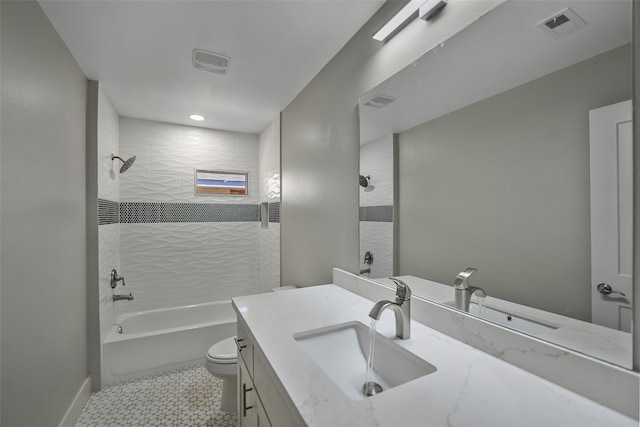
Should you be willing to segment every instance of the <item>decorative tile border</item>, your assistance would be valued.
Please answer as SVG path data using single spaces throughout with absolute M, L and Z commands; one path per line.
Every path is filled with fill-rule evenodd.
M 153 223 L 176 222 L 244 222 L 259 221 L 260 206 L 248 204 L 212 204 L 178 203 L 116 202 L 99 198 L 98 203 L 98 215 L 99 225 L 104 225 L 120 223 Z M 280 223 L 280 202 L 269 203 L 269 222 Z
M 98 207 L 99 225 L 104 225 L 118 223 L 151 223 L 174 222 L 236 222 L 259 221 L 259 205 L 241 204 L 212 204 L 178 203 L 116 202 L 103 199 L 98 199 Z M 377 206 L 360 207 L 360 221 L 385 222 L 393 222 L 393 205 Z M 269 203 L 269 222 L 280 223 L 280 202 Z
M 98 225 L 105 225 L 119 223 L 119 203 L 108 200 L 102 199 L 98 199 Z
M 359 212 L 360 221 L 383 222 L 393 222 L 393 205 L 388 205 L 384 206 L 372 206 L 360 207 Z
M 280 223 L 280 207 L 281 203 L 279 202 L 275 202 L 273 203 L 269 203 L 269 222 L 274 223 Z
M 176 222 L 246 222 L 259 220 L 259 206 L 247 204 L 207 204 L 185 203 L 155 203 L 121 202 L 120 207 L 120 223 L 153 223 Z

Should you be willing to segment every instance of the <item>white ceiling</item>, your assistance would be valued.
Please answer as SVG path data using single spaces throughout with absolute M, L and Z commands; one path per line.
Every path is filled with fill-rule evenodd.
M 87 77 L 101 82 L 118 113 L 122 116 L 235 131 L 259 133 L 279 112 L 283 110 L 384 2 L 384 0 L 310 0 L 156 1 L 75 0 L 67 1 L 40 0 L 41 6 Z M 195 47 L 231 57 L 228 75 L 222 76 L 192 68 L 192 52 Z M 192 112 L 207 116 L 205 121 L 196 123 L 187 118 Z
M 504 3 L 451 39 L 361 97 L 360 113 L 360 127 L 361 145 L 396 132 L 400 133 L 448 113 L 620 46 L 631 41 L 631 0 L 514 0 Z M 587 23 L 585 27 L 556 40 L 535 25 L 568 7 Z M 390 96 L 398 99 L 382 109 L 361 105 L 377 94 Z

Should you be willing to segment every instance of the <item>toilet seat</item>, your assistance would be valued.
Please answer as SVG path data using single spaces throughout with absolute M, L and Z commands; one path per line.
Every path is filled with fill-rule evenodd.
M 237 363 L 237 348 L 234 339 L 236 337 L 230 337 L 214 344 L 210 347 L 207 353 L 207 357 L 208 361 L 218 364 L 233 364 Z

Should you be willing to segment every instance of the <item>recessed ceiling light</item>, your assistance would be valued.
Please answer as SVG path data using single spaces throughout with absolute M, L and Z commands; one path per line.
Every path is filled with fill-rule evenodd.
M 191 120 L 197 121 L 201 121 L 205 120 L 205 117 L 199 114 L 192 114 L 189 116 Z

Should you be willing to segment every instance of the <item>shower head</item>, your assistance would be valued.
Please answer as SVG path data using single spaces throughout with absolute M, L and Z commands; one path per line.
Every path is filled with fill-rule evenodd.
M 359 185 L 364 188 L 368 187 L 369 185 L 369 181 L 371 178 L 371 176 L 369 175 L 365 176 L 361 175 L 359 177 Z
M 118 159 L 123 163 L 121 167 L 119 172 L 122 173 L 126 172 L 133 164 L 136 160 L 136 156 L 135 155 L 126 160 L 126 161 L 119 156 L 113 155 L 112 153 L 111 158 L 113 162 L 114 159 Z

